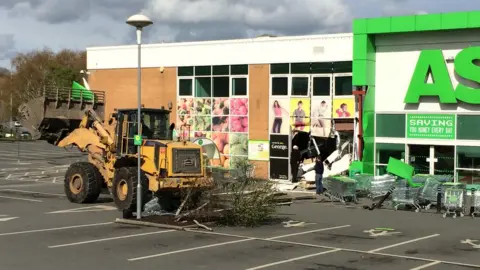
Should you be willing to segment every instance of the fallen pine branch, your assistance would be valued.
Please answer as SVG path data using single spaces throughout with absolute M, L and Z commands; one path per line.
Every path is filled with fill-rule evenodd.
M 197 220 L 193 220 L 194 223 L 198 226 L 205 229 L 205 230 L 212 231 L 214 230 L 204 225 L 199 223 Z
M 193 213 L 197 212 L 203 208 L 210 203 L 208 202 L 207 202 L 203 204 L 197 208 L 193 210 L 192 210 L 180 215 L 177 215 L 176 219 L 174 220 L 177 222 L 183 218 L 192 214 Z

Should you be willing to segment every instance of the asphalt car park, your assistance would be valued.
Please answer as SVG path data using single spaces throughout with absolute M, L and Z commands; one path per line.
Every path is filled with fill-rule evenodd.
M 381 210 L 368 211 L 356 208 L 347 208 L 334 203 L 314 203 L 310 201 L 300 201 L 280 209 L 277 219 L 257 228 L 213 227 L 213 231 L 194 229 L 180 231 L 122 224 L 114 221 L 122 215 L 115 208 L 108 195 L 104 193 L 96 204 L 78 205 L 68 202 L 63 193 L 62 176 L 68 164 L 50 164 L 47 158 L 41 163 L 0 168 L 0 189 L 0 255 L 1 269 L 151 269 L 360 269 L 480 269 L 480 244 L 478 234 L 478 220 L 467 217 L 452 219 L 436 214 Z M 45 178 L 34 178 L 46 170 L 54 171 Z M 71 160 L 84 158 L 79 154 Z M 59 155 L 55 151 L 50 149 L 53 156 Z M 18 172 L 12 176 L 11 170 Z M 27 159 L 19 163 L 28 163 Z

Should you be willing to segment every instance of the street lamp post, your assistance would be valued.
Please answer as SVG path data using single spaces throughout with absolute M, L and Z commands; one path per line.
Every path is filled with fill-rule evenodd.
M 141 14 L 137 14 L 132 16 L 127 19 L 126 23 L 136 28 L 137 41 L 138 47 L 138 80 L 137 97 L 138 101 L 137 110 L 137 135 L 141 135 L 141 125 L 140 127 L 141 119 L 141 39 L 142 29 L 147 26 L 151 25 L 153 22 L 146 16 Z M 141 158 L 140 151 L 141 147 L 139 144 L 137 147 L 138 164 L 137 173 L 137 206 L 136 215 L 137 219 L 141 219 L 142 200 L 142 196 L 141 167 Z

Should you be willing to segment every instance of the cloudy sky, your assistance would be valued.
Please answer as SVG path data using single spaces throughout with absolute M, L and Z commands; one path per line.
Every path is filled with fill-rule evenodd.
M 352 18 L 474 10 L 480 10 L 480 1 L 472 0 L 0 0 L 0 62 L 0 66 L 10 68 L 10 59 L 15 53 L 48 47 L 54 50 L 65 48 L 82 49 L 91 46 L 101 46 L 127 44 L 133 44 L 135 40 L 134 30 L 125 24 L 125 20 L 131 15 L 142 11 L 154 21 L 154 25 L 147 28 L 145 41 L 149 43 L 237 38 L 250 37 L 266 33 L 284 35 L 300 35 L 314 33 L 350 32 Z

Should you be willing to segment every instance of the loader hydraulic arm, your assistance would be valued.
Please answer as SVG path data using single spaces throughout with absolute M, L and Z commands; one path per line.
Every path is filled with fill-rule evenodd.
M 65 147 L 69 145 L 73 144 L 80 148 L 81 151 L 85 151 L 86 147 L 90 145 L 98 147 L 104 149 L 112 147 L 114 143 L 113 139 L 104 127 L 102 121 L 92 109 L 87 109 L 83 118 L 78 128 L 77 128 L 65 137 L 60 139 L 56 146 Z

